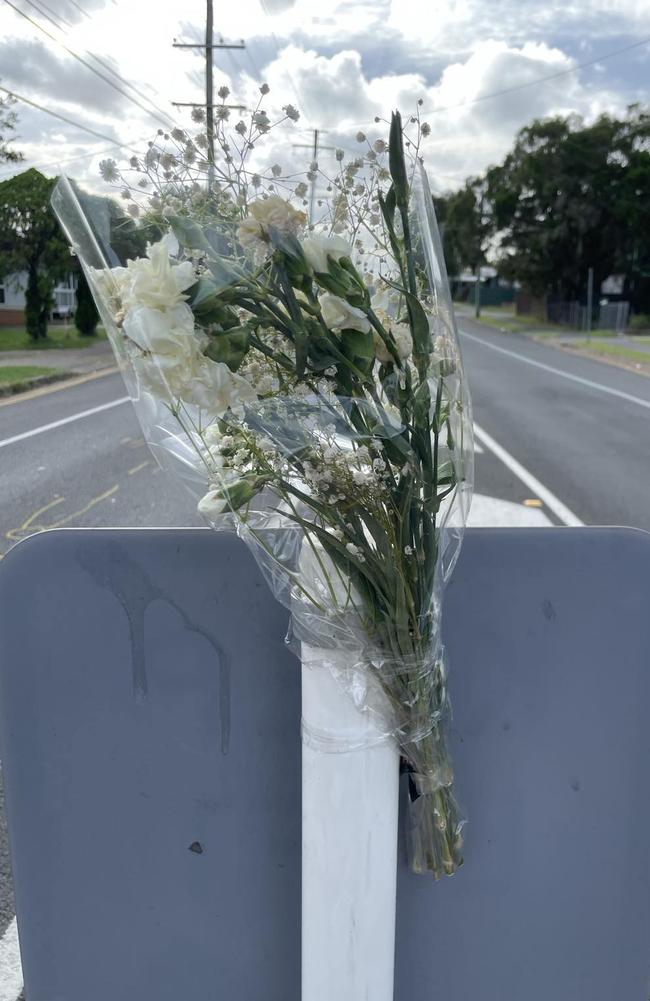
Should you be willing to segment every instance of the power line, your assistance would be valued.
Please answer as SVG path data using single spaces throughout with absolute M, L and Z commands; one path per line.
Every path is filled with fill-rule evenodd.
M 54 42 L 59 45 L 75 59 L 135 105 L 146 113 L 168 127 L 171 120 L 168 115 L 166 121 L 146 107 L 89 63 L 81 56 L 69 47 L 18 7 L 10 0 L 4 0 L 11 8 Z M 26 1 L 34 6 L 33 0 Z
M 650 38 L 646 38 L 610 52 L 593 59 L 574 66 L 534 80 L 479 96 L 473 99 L 461 102 L 455 105 L 432 109 L 422 113 L 428 115 L 454 110 L 485 101 L 524 89 L 536 86 L 542 83 L 569 75 L 639 47 L 650 43 Z
M 118 150 L 123 147 L 115 141 L 110 147 L 106 147 L 100 150 L 95 150 L 63 159 L 52 161 L 45 163 L 33 162 L 29 156 L 24 162 L 31 163 L 31 166 L 40 170 L 47 170 L 57 168 L 66 164 L 107 154 Z M 0 179 L 12 176 L 15 172 L 12 170 L 0 174 Z M 148 137 L 143 137 L 136 142 L 146 142 Z
M 144 100 L 149 102 L 156 111 L 160 112 L 161 115 L 169 117 L 165 111 L 161 108 L 147 95 L 142 92 L 132 83 L 127 80 L 120 74 L 107 62 L 95 53 L 86 49 L 87 54 L 89 55 L 117 79 L 128 87 L 136 94 Z M 64 28 L 44 11 L 49 11 L 52 15 L 57 16 L 62 22 L 70 27 L 74 26 L 60 14 L 58 14 L 42 0 L 38 0 L 38 4 L 33 0 L 27 0 L 27 2 L 37 9 L 44 8 L 42 15 L 53 24 L 55 28 L 65 34 Z M 77 4 L 75 4 L 86 17 L 90 20 L 90 15 Z M 154 91 L 159 97 L 158 92 Z
M 75 0 L 68 0 L 71 4 L 81 12 L 87 19 L 91 20 L 90 14 Z
M 49 109 L 7 88 L 0 86 L 0 90 L 10 96 L 17 100 L 70 125 L 95 137 L 110 142 L 116 147 L 128 149 L 135 153 L 138 153 L 130 144 L 117 142 L 111 137 L 106 134 L 92 129 L 76 121 Z

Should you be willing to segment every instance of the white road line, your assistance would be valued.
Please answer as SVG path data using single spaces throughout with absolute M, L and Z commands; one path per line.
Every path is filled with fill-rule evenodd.
M 77 413 L 65 418 L 38 427 L 33 429 L 10 437 L 0 441 L 0 448 L 4 447 L 31 437 L 88 417 L 100 412 L 113 408 L 124 403 L 129 402 L 130 398 L 126 396 L 109 402 Z
M 20 954 L 16 919 L 14 918 L 8 926 L 0 942 L 0 1001 L 16 1001 L 21 993 L 23 985 L 23 977 Z
M 513 351 L 494 344 L 482 338 L 461 330 L 460 335 L 489 349 L 515 359 L 519 361 L 561 377 L 588 387 L 625 400 L 650 410 L 650 401 L 613 388 L 608 386 L 570 373 L 530 358 Z
M 567 526 L 580 526 L 584 524 L 569 508 L 484 430 L 475 424 L 474 431 L 478 440 L 488 449 L 528 487 L 538 499 L 542 500 L 545 505 Z

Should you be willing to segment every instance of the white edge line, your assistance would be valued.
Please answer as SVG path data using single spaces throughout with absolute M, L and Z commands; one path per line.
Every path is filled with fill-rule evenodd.
M 627 393 L 608 386 L 576 375 L 536 360 L 527 357 L 518 353 L 494 344 L 485 339 L 471 334 L 464 330 L 459 331 L 462 336 L 487 348 L 527 364 L 588 387 L 625 400 L 650 410 L 650 401 Z
M 126 396 L 116 400 L 82 411 L 65 418 L 38 427 L 33 429 L 10 437 L 0 441 L 0 448 L 7 446 L 34 436 L 57 428 L 120 405 L 130 401 L 130 397 Z
M 0 941 L 0 1001 L 15 1001 L 20 996 L 23 986 L 23 976 L 20 953 L 16 920 L 15 916 L 6 929 Z
M 475 436 L 487 448 L 528 487 L 556 516 L 566 526 L 579 527 L 585 525 L 572 511 L 517 460 L 485 431 L 474 423 Z

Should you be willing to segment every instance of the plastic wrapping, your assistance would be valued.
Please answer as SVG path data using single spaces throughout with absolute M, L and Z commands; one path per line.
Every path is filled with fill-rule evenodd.
M 471 413 L 433 205 L 422 163 L 404 158 L 400 117 L 394 116 L 386 155 L 357 162 L 351 182 L 338 187 L 333 210 L 311 229 L 299 204 L 246 183 L 238 195 L 220 177 L 180 199 L 176 182 L 173 210 L 161 206 L 159 191 L 149 216 L 115 229 L 105 199 L 85 196 L 65 177 L 54 192 L 53 205 L 85 270 L 147 440 L 158 462 L 183 481 L 210 526 L 237 531 L 251 548 L 274 594 L 291 612 L 290 640 L 297 652 L 312 648 L 360 710 L 374 715 L 373 740 L 398 740 L 411 791 L 411 862 L 415 872 L 452 873 L 461 862 L 462 822 L 453 794 L 453 772 L 444 736 L 449 710 L 441 621 L 443 591 L 458 555 L 471 496 L 473 460 Z M 304 739 L 324 752 L 340 753 L 358 746 L 359 736 L 327 732 L 305 725 Z M 366 199 L 375 213 L 355 216 L 353 195 L 366 168 Z

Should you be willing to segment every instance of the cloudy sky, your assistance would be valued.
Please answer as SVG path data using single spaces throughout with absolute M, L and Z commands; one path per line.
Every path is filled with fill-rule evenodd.
M 245 49 L 215 51 L 215 85 L 228 84 L 236 101 L 250 107 L 263 80 L 270 85 L 270 107 L 291 102 L 302 114 L 291 136 L 277 136 L 274 142 L 287 161 L 299 155 L 290 143 L 309 143 L 312 129 L 323 129 L 323 144 L 354 150 L 357 130 L 379 135 L 373 117 L 387 115 L 393 106 L 409 112 L 422 97 L 422 116 L 433 128 L 423 150 L 435 190 L 450 190 L 505 155 L 517 129 L 535 117 L 576 112 L 589 120 L 603 111 L 621 113 L 631 101 L 647 102 L 650 64 L 650 0 L 386 0 L 239 0 L 227 3 L 215 0 L 215 29 L 226 41 L 246 40 Z M 202 100 L 203 72 L 201 53 L 171 47 L 173 41 L 200 41 L 204 30 L 205 0 L 0 0 L 0 85 L 101 136 L 94 136 L 24 103 L 19 103 L 19 146 L 31 164 L 52 175 L 61 169 L 87 182 L 96 177 L 98 160 L 140 151 L 162 123 L 189 125 L 189 114 L 170 102 Z M 72 56 L 66 48 L 90 64 L 105 80 Z M 0 177 L 12 173 L 4 164 Z

